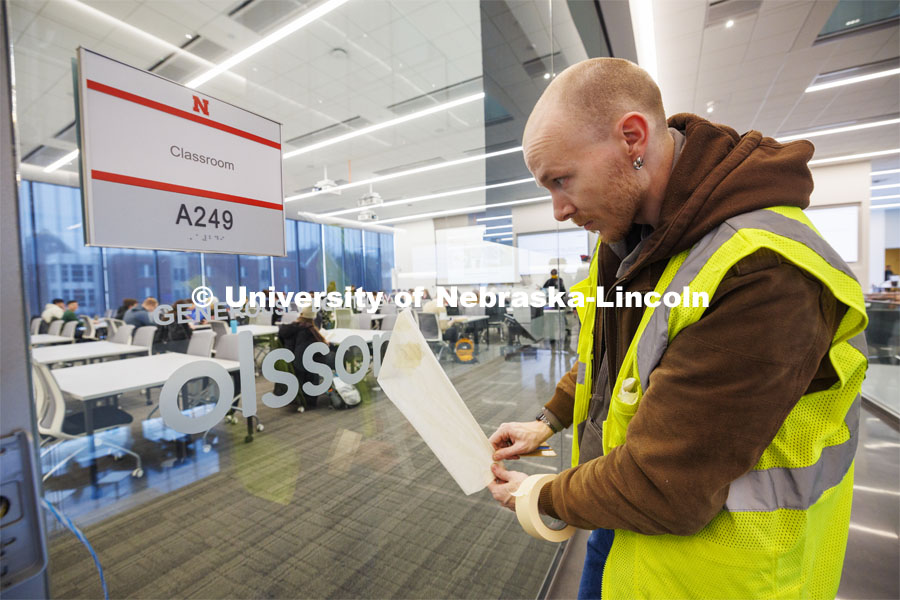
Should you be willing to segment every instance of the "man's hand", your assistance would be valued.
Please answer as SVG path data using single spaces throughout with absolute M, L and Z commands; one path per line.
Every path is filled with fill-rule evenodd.
M 503 423 L 489 439 L 494 449 L 493 460 L 498 461 L 510 459 L 518 459 L 521 454 L 526 454 L 535 450 L 545 441 L 551 437 L 553 432 L 546 424 L 537 420 L 527 422 Z
M 516 498 L 511 494 L 518 489 L 521 484 L 529 475 L 516 471 L 508 471 L 499 463 L 495 463 L 490 467 L 495 478 L 494 482 L 488 485 L 488 487 L 494 499 L 498 501 L 501 505 L 515 512 L 515 504 Z

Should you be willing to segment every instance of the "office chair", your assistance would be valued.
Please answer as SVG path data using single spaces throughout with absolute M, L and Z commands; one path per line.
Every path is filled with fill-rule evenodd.
M 131 344 L 132 336 L 135 326 L 131 325 L 123 325 L 118 327 L 112 337 L 108 338 L 110 342 L 124 344 Z
M 222 338 L 230 333 L 229 327 L 222 321 L 211 320 L 209 322 L 211 329 L 216 335 L 214 343 L 214 349 L 218 352 L 219 345 Z
M 65 322 L 59 335 L 65 337 L 70 338 L 74 340 L 76 331 L 79 321 L 71 321 Z
M 30 331 L 31 335 L 35 335 L 39 333 L 41 322 L 42 321 L 41 317 L 33 317 L 30 323 Z
M 108 341 L 111 341 L 112 336 L 117 332 L 118 326 L 115 319 L 111 318 L 103 318 L 107 325 L 106 337 Z
M 147 347 L 148 355 L 151 355 L 152 345 L 157 328 L 154 324 L 149 326 L 143 326 L 137 329 L 134 333 L 132 345 Z
M 33 363 L 33 387 L 38 419 L 38 430 L 41 436 L 46 436 L 42 442 L 41 459 L 57 445 L 66 440 L 74 440 L 85 436 L 84 412 L 80 411 L 66 416 L 65 402 L 56 380 L 45 365 Z M 134 420 L 130 414 L 113 405 L 94 406 L 92 414 L 95 434 L 106 430 L 129 425 Z M 137 453 L 95 436 L 95 444 L 108 446 L 116 451 L 134 456 L 136 460 L 136 467 L 132 472 L 132 476 L 139 478 L 143 476 L 141 457 Z M 83 446 L 70 454 L 43 475 L 42 482 L 46 480 L 74 457 L 85 450 L 88 446 Z
M 64 323 L 61 319 L 56 319 L 50 323 L 47 332 L 48 335 L 53 335 L 57 336 L 61 335 L 61 331 L 63 327 Z
M 353 328 L 352 322 L 353 320 L 353 314 L 351 309 L 347 308 L 337 308 L 334 310 L 335 320 L 335 328 Z
M 385 315 L 381 322 L 381 331 L 392 331 L 399 315 L 395 312 L 396 313 L 385 314 Z
M 186 352 L 186 354 L 205 357 L 211 357 L 213 347 L 216 337 L 216 333 L 211 330 L 200 330 L 192 333 Z
M 91 318 L 87 316 L 81 316 L 80 319 L 84 327 L 81 339 L 84 340 L 96 341 L 98 340 L 95 327 Z
M 450 347 L 443 339 L 439 324 L 437 314 L 420 312 L 418 313 L 413 313 L 417 320 L 421 334 L 434 352 L 437 347 L 437 359 L 440 361 L 443 351 Z
M 239 361 L 239 343 L 238 334 L 228 334 L 217 340 L 216 358 L 223 360 Z M 258 416 L 247 417 L 247 435 L 245 438 L 245 443 L 249 443 L 253 441 L 253 436 L 254 430 L 260 432 L 264 430 L 264 426 L 259 420 Z M 238 423 L 234 413 L 237 411 L 243 411 L 242 407 L 238 405 L 241 399 L 242 391 L 240 390 L 235 394 L 232 404 L 232 408 L 225 417 L 225 421 L 230 424 Z M 207 441 L 207 437 L 210 430 L 207 430 L 202 437 L 202 448 L 204 452 L 210 452 L 211 446 Z M 233 376 L 236 388 L 239 384 L 240 380 L 240 376 Z M 253 424 L 255 419 L 256 425 Z

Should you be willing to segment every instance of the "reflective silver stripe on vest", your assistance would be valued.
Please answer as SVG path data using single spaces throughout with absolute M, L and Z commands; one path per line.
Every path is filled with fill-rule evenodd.
M 725 509 L 731 511 L 773 511 L 779 509 L 806 510 L 816 502 L 824 492 L 840 483 L 853 462 L 857 447 L 860 400 L 858 395 L 845 416 L 845 423 L 850 431 L 850 438 L 841 444 L 824 448 L 818 461 L 811 466 L 799 468 L 776 468 L 750 471 L 730 484 Z
M 586 363 L 582 361 L 578 361 L 578 367 L 576 379 L 576 384 L 584 384 L 586 375 Z
M 857 350 L 864 356 L 868 357 L 867 342 L 864 331 L 858 334 L 852 338 L 847 341 L 851 346 Z
M 855 279 L 852 271 L 831 246 L 813 230 L 803 223 L 769 210 L 761 209 L 729 219 L 703 237 L 691 250 L 685 261 L 666 290 L 678 293 L 696 277 L 712 256 L 718 250 L 741 229 L 747 228 L 765 230 L 803 244 L 815 252 L 834 268 Z M 649 375 L 658 364 L 668 345 L 668 325 L 672 308 L 661 304 L 654 311 L 638 343 L 637 359 L 642 389 L 647 391 L 649 384 Z

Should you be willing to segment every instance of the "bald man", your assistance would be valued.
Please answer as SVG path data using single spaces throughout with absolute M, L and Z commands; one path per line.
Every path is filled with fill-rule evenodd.
M 570 67 L 549 85 L 528 119 L 523 140 L 525 162 L 539 184 L 551 192 L 554 218 L 570 221 L 601 236 L 586 280 L 572 289 L 586 295 L 577 361 L 534 421 L 503 424 L 491 437 L 496 461 L 517 459 L 566 427 L 574 425 L 573 467 L 533 492 L 543 513 L 594 533 L 589 538 L 580 598 L 687 597 L 743 598 L 834 597 L 839 583 L 847 535 L 858 418 L 858 392 L 866 364 L 864 343 L 859 336 L 866 324 L 861 291 L 849 268 L 815 231 L 800 210 L 808 205 L 813 180 L 807 165 L 814 148 L 807 140 L 781 144 L 754 131 L 743 134 L 687 113 L 666 120 L 659 89 L 646 72 L 624 59 L 592 59 Z M 709 294 L 708 308 L 598 307 L 593 293 L 602 285 L 608 302 L 614 301 L 614 291 L 681 291 L 683 285 Z M 496 463 L 491 493 L 502 505 L 515 510 L 515 492 L 527 476 Z

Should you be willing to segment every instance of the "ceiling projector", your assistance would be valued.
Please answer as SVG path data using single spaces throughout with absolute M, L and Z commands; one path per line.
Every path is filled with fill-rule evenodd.
M 359 207 L 376 206 L 380 205 L 384 202 L 380 194 L 376 192 L 370 190 L 369 192 L 361 197 L 360 198 L 357 203 Z
M 320 193 L 341 196 L 341 191 L 338 187 L 337 183 L 333 180 L 326 178 L 319 181 L 313 186 L 312 191 Z
M 378 216 L 371 210 L 366 210 L 358 213 L 357 217 L 358 221 L 366 221 L 370 222 L 378 220 Z

